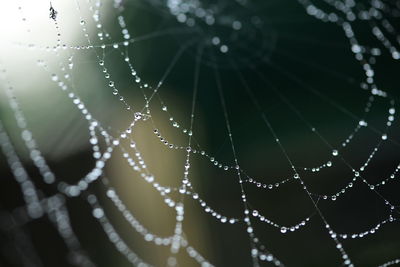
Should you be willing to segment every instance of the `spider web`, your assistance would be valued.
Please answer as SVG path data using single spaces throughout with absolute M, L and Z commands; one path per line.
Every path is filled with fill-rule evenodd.
M 15 6 L 20 16 L 13 19 L 23 22 L 28 43 L 15 36 L 11 47 L 34 56 L 34 60 L 23 58 L 17 68 L 9 67 L 14 58 L 1 58 L 1 76 L 7 110 L 13 116 L 2 116 L 0 123 L 0 143 L 6 164 L 14 179 L 4 179 L 1 219 L 1 230 L 15 249 L 17 257 L 4 253 L 4 264 L 35 266 L 49 265 L 46 253 L 37 251 L 51 247 L 50 241 L 41 243 L 30 237 L 42 238 L 41 229 L 27 228 L 37 222 L 54 226 L 67 251 L 61 260 L 57 254 L 55 262 L 81 266 L 107 265 L 96 249 L 115 250 L 121 257 L 109 264 L 145 266 L 166 264 L 170 266 L 261 265 L 267 263 L 278 266 L 289 265 L 368 265 L 388 266 L 400 263 L 398 252 L 399 244 L 390 239 L 399 234 L 398 174 L 400 170 L 395 120 L 397 96 L 395 78 L 399 58 L 400 36 L 395 26 L 400 14 L 400 1 L 307 1 L 254 3 L 250 1 L 221 1 L 217 4 L 206 1 L 98 1 L 74 1 L 74 12 L 68 13 L 54 2 L 44 11 L 47 28 L 32 28 L 33 17 L 26 2 L 18 2 Z M 19 84 L 34 92 L 37 85 L 30 86 L 36 78 L 18 70 L 25 63 L 29 69 L 39 69 L 52 91 L 35 93 L 36 98 L 24 97 Z M 205 220 L 216 229 L 205 245 L 198 241 Z M 44 33 L 54 39 L 53 43 L 30 42 L 31 37 Z M 83 148 L 85 159 L 74 160 L 62 157 Z M 101 235 L 108 240 L 100 245 L 89 239 Z M 364 260 L 358 246 L 374 255 Z M 21 200 L 9 194 L 17 184 Z M 168 232 L 161 234 L 154 229 L 165 224 Z M 146 212 L 161 212 L 159 217 L 146 217 Z M 153 211 L 150 198 L 162 207 Z M 168 214 L 173 220 L 163 219 L 163 214 Z M 120 182 L 118 176 L 129 177 Z M 304 257 L 317 258 L 318 263 Z M 67 17 L 76 23 L 70 26 Z M 39 115 L 29 114 L 39 109 Z M 323 246 L 328 252 L 318 251 Z

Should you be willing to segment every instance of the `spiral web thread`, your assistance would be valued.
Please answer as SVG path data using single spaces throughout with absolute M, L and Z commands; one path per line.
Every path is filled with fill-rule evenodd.
M 175 256 L 181 249 L 202 266 L 213 266 L 184 237 L 185 200 L 189 197 L 198 202 L 205 212 L 223 224 L 240 224 L 240 229 L 247 232 L 251 248 L 250 254 L 253 260 L 253 265 L 258 267 L 261 261 L 271 262 L 277 266 L 283 266 L 285 260 L 275 257 L 258 237 L 251 221 L 258 220 L 274 227 L 283 234 L 301 230 L 312 219 L 320 217 L 345 266 L 354 266 L 342 240 L 360 238 L 376 233 L 387 224 L 396 223 L 399 219 L 399 206 L 391 202 L 377 190 L 398 177 L 399 164 L 388 177 L 373 185 L 363 178 L 363 173 L 384 143 L 392 140 L 388 133 L 395 119 L 395 102 L 389 93 L 379 88 L 374 79 L 375 73 L 372 61 L 383 53 L 390 53 L 394 62 L 400 59 L 400 35 L 387 18 L 400 16 L 400 2 L 374 0 L 359 4 L 352 0 L 326 0 L 320 1 L 298 0 L 307 14 L 326 23 L 334 24 L 343 30 L 355 59 L 366 74 L 360 89 L 369 92 L 370 96 L 364 108 L 364 118 L 356 117 L 357 121 L 352 132 L 343 141 L 339 149 L 330 144 L 324 137 L 281 92 L 269 84 L 275 92 L 289 108 L 332 152 L 332 156 L 321 165 L 302 168 L 303 172 L 318 172 L 325 168 L 334 168 L 335 158 L 345 163 L 353 175 L 348 184 L 335 194 L 325 195 L 310 191 L 280 139 L 248 83 L 235 62 L 231 60 L 232 70 L 239 78 L 242 87 L 247 93 L 271 133 L 293 172 L 293 176 L 276 183 L 266 184 L 248 175 L 240 165 L 235 147 L 235 134 L 231 125 L 219 69 L 214 66 L 214 73 L 234 162 L 230 164 L 224 164 L 202 149 L 194 138 L 193 126 L 196 122 L 196 105 L 201 62 L 204 46 L 198 45 L 194 75 L 192 105 L 189 124 L 186 129 L 173 116 L 158 92 L 180 58 L 187 48 L 196 44 L 197 39 L 189 39 L 177 52 L 157 85 L 151 86 L 142 80 L 127 52 L 132 43 L 162 35 L 187 33 L 199 19 L 211 27 L 218 15 L 202 7 L 201 1 L 167 1 L 169 14 L 185 27 L 152 33 L 145 36 L 132 37 L 126 27 L 124 15 L 124 3 L 116 0 L 114 6 L 123 41 L 114 42 L 100 20 L 101 2 L 97 0 L 87 2 L 92 13 L 92 18 L 97 27 L 97 37 L 90 36 L 80 7 L 82 3 L 76 2 L 77 11 L 80 15 L 80 28 L 88 43 L 77 46 L 64 44 L 61 29 L 57 22 L 57 13 L 62 14 L 62 10 L 53 9 L 49 17 L 58 33 L 58 41 L 54 47 L 20 44 L 19 46 L 40 50 L 60 58 L 60 52 L 66 50 L 70 55 L 67 62 L 59 61 L 58 69 L 53 69 L 43 60 L 38 61 L 39 67 L 46 71 L 56 87 L 72 102 L 87 122 L 95 166 L 75 184 L 69 184 L 57 178 L 43 156 L 16 97 L 12 83 L 8 77 L 6 66 L 2 65 L 1 76 L 9 105 L 14 114 L 23 141 L 29 152 L 29 156 L 46 184 L 55 184 L 59 192 L 52 196 L 43 196 L 25 169 L 1 121 L 0 126 L 0 146 L 15 179 L 19 185 L 26 205 L 15 209 L 21 212 L 8 213 L 2 220 L 16 229 L 33 220 L 47 216 L 54 225 L 70 251 L 70 263 L 82 266 L 95 266 L 81 245 L 72 228 L 65 202 L 68 198 L 81 196 L 91 205 L 93 217 L 97 219 L 110 241 L 121 254 L 135 266 L 149 266 L 129 246 L 108 219 L 105 211 L 94 194 L 88 192 L 91 184 L 102 180 L 107 196 L 135 231 L 153 245 L 170 247 L 170 257 L 165 261 L 172 266 L 178 264 Z M 176 211 L 176 223 L 173 233 L 166 237 L 156 235 L 146 228 L 127 208 L 115 189 L 109 185 L 104 169 L 112 154 L 117 148 L 130 166 L 143 180 L 152 185 L 164 200 L 166 207 Z M 132 120 L 125 130 L 116 134 L 107 126 L 101 124 L 86 107 L 75 90 L 71 71 L 74 64 L 76 50 L 94 52 L 101 70 L 107 80 L 112 95 L 120 101 L 127 113 L 131 114 Z M 391 214 L 371 228 L 357 233 L 337 233 L 329 223 L 318 205 L 319 201 L 334 201 L 363 184 L 367 185 L 373 194 L 378 195 Z M 229 217 L 215 210 L 197 193 L 190 180 L 191 157 L 204 157 L 215 167 L 236 175 L 241 192 L 243 216 L 237 218 Z M 314 206 L 314 212 L 304 219 L 291 225 L 281 225 L 251 207 L 247 199 L 246 184 L 268 190 L 282 190 L 280 186 L 286 183 L 298 183 Z M 131 133 L 139 123 L 151 124 L 156 137 L 170 149 L 179 150 L 186 154 L 181 185 L 177 188 L 160 185 L 148 166 L 144 161 Z M 365 118 L 377 98 L 385 99 L 388 103 L 385 132 L 374 129 L 379 135 L 378 140 L 362 166 L 352 166 L 341 154 L 363 128 L 370 127 Z M 138 84 L 146 104 L 143 108 L 131 106 L 121 93 L 105 67 L 107 63 L 104 54 L 111 49 L 116 50 L 124 61 L 131 74 L 131 79 Z M 152 101 L 159 102 L 161 109 L 169 115 L 171 126 L 187 135 L 187 144 L 182 146 L 172 144 L 165 138 L 153 119 L 150 105 Z M 355 21 L 365 21 L 369 26 L 371 33 L 381 44 L 381 48 L 368 47 L 358 40 L 352 26 Z M 26 244 L 23 261 L 41 263 L 28 237 L 20 233 Z M 270 62 L 265 61 L 298 84 L 321 98 L 326 97 L 304 83 L 299 78 Z M 229 46 L 214 38 L 213 43 L 222 54 L 228 54 Z M 253 66 L 248 66 L 267 84 L 267 78 Z M 332 105 L 354 117 L 351 113 L 339 104 L 327 99 Z M 399 258 L 381 264 L 387 266 L 400 263 Z M 241 22 L 236 20 L 233 25 L 234 30 L 240 30 Z M 130 148 L 122 146 L 122 140 L 129 140 Z M 331 8 L 329 12 L 318 6 L 322 3 Z M 179 192 L 180 197 L 175 200 L 172 196 L 172 192 Z M 152 1 L 152 5 L 163 6 L 162 2 Z M 100 145 L 100 140 L 106 144 L 103 149 Z M 21 6 L 21 15 L 26 10 Z

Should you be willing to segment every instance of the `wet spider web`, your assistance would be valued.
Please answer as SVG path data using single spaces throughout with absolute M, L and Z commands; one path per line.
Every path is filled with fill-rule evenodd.
M 1 59 L 2 90 L 17 130 L 8 130 L 9 118 L 0 120 L 0 143 L 5 161 L 13 177 L 10 188 L 17 186 L 22 203 L 14 204 L 14 196 L 6 195 L 1 216 L 1 229 L 19 255 L 10 259 L 4 254 L 5 264 L 36 266 L 46 265 L 46 254 L 36 252 L 51 245 L 32 241 L 27 226 L 38 221 L 53 227 L 64 242 L 66 257 L 56 261 L 79 266 L 104 265 L 95 252 L 97 246 L 78 234 L 92 229 L 90 224 L 98 224 L 94 236 L 103 235 L 112 249 L 118 252 L 123 259 L 121 265 L 149 266 L 159 264 L 152 251 L 162 247 L 166 252 L 160 261 L 169 266 L 254 265 L 373 265 L 388 266 L 400 263 L 398 256 L 399 244 L 389 239 L 398 234 L 399 206 L 398 200 L 399 145 L 395 120 L 398 93 L 394 81 L 398 68 L 400 36 L 395 26 L 400 16 L 400 1 L 315 1 L 299 0 L 292 3 L 239 1 L 153 1 L 76 1 L 73 14 L 67 14 L 53 2 L 46 18 L 49 30 L 44 34 L 54 36 L 54 44 L 45 44 L 13 40 L 12 46 L 35 56 L 35 62 L 25 62 L 43 73 L 58 97 L 51 101 L 50 93 L 40 93 L 34 108 L 49 114 L 45 103 L 55 101 L 50 110 L 52 121 L 41 117 L 39 126 L 31 125 L 30 118 L 16 84 L 26 75 L 8 67 L 8 58 Z M 167 234 L 159 234 L 146 225 L 131 204 L 123 188 L 114 182 L 121 173 L 108 169 L 114 158 L 125 164 L 133 194 L 142 182 L 157 196 L 159 207 L 172 213 L 173 221 Z M 198 249 L 190 231 L 202 224 L 189 218 L 193 212 L 202 213 L 218 231 L 227 231 L 218 250 L 226 257 L 233 245 L 239 258 L 225 261 L 202 247 Z M 46 159 L 54 149 L 67 150 L 73 145 L 89 147 L 84 163 L 78 161 L 70 168 L 83 169 L 84 173 L 77 174 Z M 292 250 L 302 250 L 297 246 L 277 241 L 291 235 L 306 249 L 324 239 L 330 258 L 318 258 L 319 262 L 308 261 Z M 170 181 L 161 163 L 169 152 L 180 155 L 172 159 L 179 162 L 179 176 Z M 29 10 L 21 0 L 16 6 L 28 37 L 43 29 L 31 29 Z M 347 207 L 353 205 L 371 218 L 365 224 L 351 221 Z M 377 248 L 374 260 L 365 262 L 357 248 L 363 241 L 370 250 L 383 245 L 389 248 Z M 60 131 L 66 140 L 52 139 L 60 125 L 73 112 L 71 119 Z M 158 144 L 156 151 L 143 148 L 149 138 Z M 135 233 L 146 245 L 141 247 L 128 238 Z M 72 214 L 83 202 L 87 206 L 81 217 Z M 56 112 L 59 102 L 69 102 L 65 113 Z M 79 41 L 69 36 L 69 26 L 79 32 Z M 127 226 L 121 227 L 112 217 L 117 212 Z M 40 127 L 45 129 L 40 141 L 34 136 Z M 206 145 L 203 136 L 208 130 L 212 140 Z M 83 219 L 89 212 L 94 220 L 86 224 Z M 138 199 L 138 205 L 146 210 L 147 201 Z M 73 15 L 74 26 L 64 20 Z M 313 259 L 313 250 L 305 256 Z

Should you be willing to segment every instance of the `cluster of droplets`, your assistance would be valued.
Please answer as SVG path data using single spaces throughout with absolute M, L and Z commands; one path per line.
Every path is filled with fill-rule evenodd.
M 219 11 L 217 5 L 210 5 L 210 7 L 206 7 L 201 1 L 197 0 L 184 1 L 180 0 L 167 0 L 167 6 L 171 14 L 176 17 L 176 20 L 180 23 L 187 25 L 189 27 L 193 27 L 198 24 L 204 24 L 206 28 L 210 28 L 210 32 L 212 32 L 212 27 L 217 23 L 222 25 L 232 31 L 238 31 L 242 30 L 243 26 L 241 21 L 230 17 L 225 16 L 223 20 L 219 20 L 218 15 Z M 229 40 L 223 40 L 218 34 L 209 38 L 208 43 L 213 46 L 218 48 L 219 52 L 226 54 L 229 50 L 229 46 L 227 42 Z
M 252 216 L 257 218 L 262 222 L 264 222 L 274 227 L 279 229 L 281 233 L 293 232 L 300 229 L 300 228 L 304 226 L 309 222 L 311 218 L 314 214 L 306 218 L 300 222 L 294 225 L 290 226 L 284 226 L 276 223 L 267 218 L 258 211 L 257 210 L 253 210 L 252 212 Z
M 381 265 L 378 266 L 380 267 L 386 267 L 399 264 L 400 262 L 400 258 L 398 259 L 394 259 L 396 260 L 389 261 Z
M 203 200 L 199 197 L 198 193 L 193 193 L 189 191 L 185 192 L 189 195 L 192 195 L 192 198 L 197 201 L 198 201 L 200 205 L 204 210 L 205 212 L 210 214 L 211 216 L 215 218 L 222 223 L 226 223 L 233 224 L 237 223 L 241 220 L 240 219 L 231 217 L 231 218 L 228 217 L 216 211 Z
M 362 127 L 366 127 L 368 126 L 368 122 L 366 120 L 362 119 L 359 122 L 348 136 L 341 144 L 342 149 L 346 148 L 351 142 Z M 318 166 L 312 167 L 304 167 L 303 170 L 305 171 L 318 172 L 322 169 L 329 167 L 332 167 L 334 163 L 333 161 L 333 157 L 335 157 L 339 155 L 340 150 L 336 149 L 333 149 L 331 155 L 333 156 L 329 160 L 322 164 Z M 366 116 L 370 111 L 372 106 L 375 99 L 375 97 L 371 95 L 368 100 L 365 106 L 364 111 L 363 117 L 367 117 Z M 314 128 L 310 129 L 314 132 L 317 130 Z M 361 85 L 361 88 L 363 88 L 363 85 Z
M 125 219 L 132 227 L 137 232 L 142 235 L 145 241 L 152 242 L 157 245 L 162 245 L 166 246 L 171 244 L 171 237 L 161 237 L 156 235 L 152 233 L 141 224 L 126 207 L 124 203 L 120 200 L 119 196 L 113 188 L 109 188 L 111 189 L 108 189 L 106 194 L 107 196 L 113 203 L 116 207 L 123 215 Z M 99 203 L 95 204 L 99 207 L 101 207 Z
M 376 225 L 376 226 L 370 229 L 360 233 L 344 234 L 339 234 L 339 237 L 343 239 L 351 238 L 353 239 L 358 238 L 362 238 L 368 235 L 370 235 L 376 233 L 383 225 L 397 221 L 399 219 L 394 218 L 391 214 L 389 218 L 384 220 L 377 224 Z
M 126 257 L 134 266 L 139 266 L 141 267 L 150 266 L 147 264 L 133 252 L 116 231 L 113 226 L 105 215 L 103 209 L 97 205 L 97 197 L 94 195 L 89 195 L 86 200 L 92 205 L 93 209 L 92 213 L 95 218 L 99 221 L 104 231 L 107 235 L 110 241 L 114 244 L 118 251 Z
M 113 138 L 103 129 L 102 129 L 97 121 L 91 121 L 91 117 L 85 119 L 90 121 L 89 131 L 91 136 L 90 141 L 94 151 L 94 157 L 98 159 L 96 166 L 86 177 L 78 182 L 77 185 L 67 186 L 62 181 L 59 185 L 60 190 L 70 196 L 76 196 L 80 194 L 80 192 L 86 189 L 88 184 L 98 179 L 103 174 L 102 170 L 105 165 L 106 160 L 110 159 L 113 148 L 120 145 L 119 139 L 110 140 Z M 131 141 L 130 147 L 136 150 L 135 156 L 137 157 L 139 165 L 136 164 L 134 160 L 130 157 L 128 153 L 124 152 L 123 156 L 127 161 L 133 170 L 140 172 L 142 176 L 147 182 L 152 183 L 155 188 L 164 196 L 172 190 L 166 189 L 158 185 L 154 180 L 153 176 L 141 172 L 146 166 L 140 154 L 136 148 L 134 141 Z M 106 150 L 102 155 L 99 151 L 98 138 L 95 131 L 99 126 L 100 132 L 108 146 Z M 123 213 L 125 218 L 132 223 L 132 217 L 125 211 L 124 206 L 120 201 L 116 201 L 115 203 L 118 209 Z M 121 246 L 126 249 L 120 251 L 131 260 L 134 259 L 130 251 L 118 240 L 114 240 L 113 243 L 117 246 Z M 95 217 L 99 219 L 103 226 L 108 224 L 103 217 L 100 209 L 96 209 Z M 201 255 L 192 248 L 186 250 L 191 255 L 195 255 L 194 258 L 202 259 Z M 172 207 L 176 206 L 175 202 L 166 196 L 165 201 L 168 206 Z M 130 129 L 134 126 L 133 122 L 125 133 L 120 134 L 120 138 L 126 138 L 126 135 L 130 133 Z M 144 237 L 147 241 L 152 240 L 152 235 L 147 233 Z M 79 105 L 79 101 L 75 101 L 73 94 L 69 93 L 70 98 L 72 98 L 75 105 Z M 142 119 L 142 115 L 135 114 L 135 119 L 134 121 Z M 58 85 L 64 90 L 68 90 L 68 88 L 62 83 Z M 160 241 L 160 238 L 154 238 L 154 241 L 157 245 Z M 167 239 L 163 239 L 162 243 L 166 245 L 165 242 L 173 243 Z M 52 81 L 58 81 L 58 78 L 53 75 Z M 113 194 L 107 193 L 108 197 Z M 107 226 L 107 230 L 111 228 Z
M 0 146 L 3 153 L 6 157 L 7 162 L 10 167 L 13 174 L 21 189 L 26 206 L 22 209 L 15 209 L 24 212 L 26 207 L 26 216 L 28 219 L 21 220 L 12 215 L 11 214 L 13 223 L 17 222 L 22 225 L 31 221 L 47 215 L 50 220 L 54 224 L 60 235 L 63 239 L 70 252 L 70 261 L 72 264 L 86 266 L 94 266 L 94 265 L 81 248 L 80 244 L 72 228 L 67 210 L 65 206 L 65 200 L 64 196 L 57 194 L 48 198 L 44 198 L 29 176 L 17 154 L 12 143 L 0 120 Z M 15 99 L 11 90 L 9 98 Z M 25 120 L 21 112 L 20 120 L 25 122 Z M 47 166 L 44 160 L 41 165 Z M 17 105 L 18 101 L 13 104 Z M 9 227 L 12 225 L 8 225 L 5 227 Z M 40 170 L 39 166 L 36 167 Z M 34 152 L 36 150 L 30 150 Z M 4 220 L 2 223 L 6 223 Z
M 1 148 L 3 153 L 7 159 L 7 163 L 11 166 L 11 170 L 16 180 L 20 185 L 24 199 L 25 203 L 27 203 L 27 210 L 29 217 L 33 218 L 33 219 L 41 217 L 43 214 L 43 209 L 33 183 L 28 174 L 24 168 L 19 158 L 12 147 L 11 142 L 8 136 L 5 132 L 3 126 L 0 121 L 0 140 Z
M 115 139 L 110 143 L 110 137 L 104 129 L 100 131 L 109 147 L 101 158 L 98 145 L 98 139 L 96 136 L 95 129 L 98 125 L 98 121 L 92 121 L 89 127 L 91 137 L 90 142 L 92 145 L 96 158 L 100 158 L 100 160 L 96 162 L 96 168 L 86 177 L 86 180 L 82 180 L 78 182 L 78 186 L 69 186 L 65 190 L 62 186 L 66 187 L 64 183 L 60 183 L 61 190 L 71 196 L 75 196 L 79 194 L 80 190 L 84 190 L 87 186 L 83 189 L 80 185 L 83 183 L 87 184 L 99 178 L 102 173 L 101 169 L 105 166 L 105 161 L 111 157 L 112 147 L 109 145 L 115 146 L 119 146 L 119 140 Z M 134 160 L 130 158 L 128 153 L 124 153 L 123 155 L 127 160 L 130 166 L 136 171 L 141 171 L 141 168 L 136 165 Z M 125 249 L 121 252 L 131 259 L 132 255 L 123 244 L 121 245 L 120 241 L 115 240 L 112 242 L 119 246 L 123 246 Z M 96 209 L 95 217 L 101 220 L 103 226 L 109 224 L 104 221 L 103 214 L 100 209 Z M 152 184 L 156 189 L 160 191 L 163 196 L 171 190 L 164 189 L 155 182 Z M 140 165 L 143 169 L 147 168 L 137 149 L 136 156 Z M 196 258 L 203 258 L 192 248 L 188 249 L 188 253 Z M 165 201 L 170 207 L 174 207 L 175 203 L 170 198 L 166 198 Z M 141 173 L 147 182 L 153 182 L 154 180 L 152 176 L 148 176 Z M 116 204 L 119 210 L 123 212 L 124 208 L 123 204 L 117 201 Z M 69 88 L 62 85 L 64 84 L 59 84 L 63 90 L 67 90 Z M 136 148 L 135 144 L 132 140 L 130 147 L 132 148 Z M 53 75 L 52 81 L 58 81 L 55 75 Z M 145 240 L 151 239 L 149 235 L 145 235 Z M 136 115 L 135 118 L 140 119 L 142 115 Z M 122 133 L 121 136 L 126 138 L 126 133 Z M 73 101 L 74 104 L 79 104 L 79 101 Z M 159 243 L 159 239 L 154 239 L 156 243 Z M 131 216 L 124 216 L 128 219 L 131 219 Z M 73 98 L 73 96 L 70 92 L 70 97 Z M 113 194 L 108 193 L 108 197 Z M 163 243 L 167 242 L 164 239 Z M 90 181 L 87 181 L 88 177 Z M 90 118 L 85 118 L 89 120 Z M 107 229 L 109 229 L 108 225 Z
M 50 184 L 55 183 L 55 175 L 50 169 L 46 163 L 45 165 L 45 160 L 42 154 L 38 148 L 36 141 L 33 138 L 32 132 L 28 129 L 26 120 L 24 116 L 21 108 L 14 94 L 14 89 L 10 83 L 6 79 L 6 94 L 8 98 L 10 107 L 13 111 L 15 119 L 20 130 L 22 139 L 29 150 L 29 155 L 31 159 L 34 164 L 38 169 L 45 183 Z M 5 68 L 1 70 L 2 79 L 5 79 L 6 72 Z

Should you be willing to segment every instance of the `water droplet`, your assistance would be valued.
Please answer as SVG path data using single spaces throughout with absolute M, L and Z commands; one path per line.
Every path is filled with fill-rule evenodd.
M 220 51 L 223 53 L 227 53 L 229 49 L 228 46 L 224 45 L 223 44 L 220 48 Z

